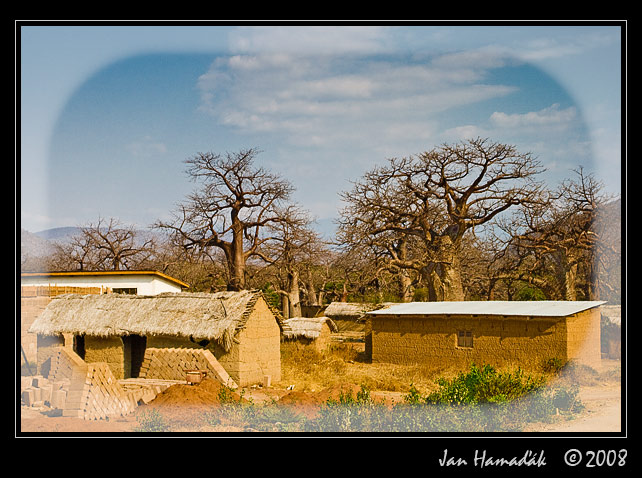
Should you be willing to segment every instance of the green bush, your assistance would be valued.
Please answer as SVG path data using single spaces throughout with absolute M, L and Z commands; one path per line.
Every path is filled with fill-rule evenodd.
M 512 372 L 499 372 L 490 365 L 477 366 L 473 363 L 468 371 L 460 374 L 451 380 L 439 379 L 440 390 L 423 396 L 412 383 L 403 401 L 391 407 L 374 401 L 368 388 L 363 384 L 357 393 L 341 393 L 338 399 L 329 399 L 320 407 L 319 412 L 314 418 L 307 418 L 274 401 L 270 404 L 259 405 L 235 399 L 229 391 L 221 391 L 221 406 L 205 416 L 211 425 L 232 425 L 249 431 L 286 432 L 358 433 L 363 432 L 379 433 L 470 432 L 495 432 L 518 431 L 529 422 L 549 420 L 559 412 L 571 414 L 582 410 L 582 404 L 577 398 L 578 388 L 559 387 L 552 389 L 544 386 L 544 379 L 525 375 L 520 369 Z
M 489 403 L 501 403 L 516 399 L 541 387 L 544 383 L 544 378 L 534 378 L 529 375 L 525 375 L 522 370 L 518 369 L 514 372 L 499 372 L 493 367 L 489 365 L 478 366 L 472 363 L 469 371 L 461 374 L 450 381 L 442 378 L 438 379 L 437 383 L 441 389 L 428 395 L 426 399 L 426 403 L 439 404 L 466 404 Z

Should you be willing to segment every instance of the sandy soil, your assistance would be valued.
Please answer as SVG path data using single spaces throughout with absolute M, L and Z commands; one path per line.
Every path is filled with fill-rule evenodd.
M 51 410 L 44 408 L 40 410 L 22 406 L 16 420 L 16 435 L 21 436 L 26 433 L 41 433 L 49 435 L 58 433 L 93 434 L 123 434 L 134 432 L 139 425 L 138 417 L 156 407 L 168 420 L 175 432 L 236 432 L 241 430 L 223 426 L 213 427 L 204 423 L 202 419 L 203 407 L 217 406 L 219 384 L 212 381 L 198 389 L 185 385 L 172 386 L 147 405 L 142 405 L 133 413 L 127 416 L 105 420 L 88 421 L 75 418 L 50 416 Z M 548 432 L 574 433 L 579 432 L 621 432 L 621 388 L 619 380 L 599 380 L 592 383 L 580 385 L 579 397 L 585 407 L 581 413 L 570 420 L 561 417 L 550 423 L 531 424 L 523 431 L 527 433 Z M 345 384 L 342 388 L 338 386 L 315 393 L 296 392 L 276 388 L 260 389 L 245 388 L 243 397 L 258 404 L 274 401 L 291 405 L 296 411 L 313 417 L 317 406 L 331 398 L 337 399 L 341 390 L 355 393 L 360 388 L 352 384 Z M 374 392 L 370 394 L 375 401 L 385 400 L 386 404 L 392 404 L 402 399 L 404 392 Z M 610 361 L 603 364 L 606 371 L 619 367 L 619 361 Z

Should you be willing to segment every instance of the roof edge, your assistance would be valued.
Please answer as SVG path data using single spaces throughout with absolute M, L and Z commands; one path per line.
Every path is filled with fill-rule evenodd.
M 159 277 L 179 285 L 182 287 L 188 288 L 189 284 L 168 275 L 162 272 L 154 270 L 117 270 L 115 271 L 66 271 L 44 272 L 25 272 L 21 273 L 21 277 L 61 277 L 84 276 L 99 276 L 122 275 L 151 275 Z

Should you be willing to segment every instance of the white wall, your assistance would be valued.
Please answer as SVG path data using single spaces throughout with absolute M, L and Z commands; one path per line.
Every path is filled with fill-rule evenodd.
M 147 275 L 110 275 L 106 276 L 57 276 L 37 277 L 22 276 L 20 285 L 51 286 L 96 287 L 123 288 L 137 288 L 137 295 L 154 295 L 165 292 L 181 292 L 181 287 L 177 284 L 172 283 L 157 276 Z

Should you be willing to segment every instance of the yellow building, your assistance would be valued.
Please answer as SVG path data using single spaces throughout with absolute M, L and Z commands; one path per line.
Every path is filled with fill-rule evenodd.
M 466 301 L 462 302 L 419 302 L 398 304 L 368 313 L 368 324 L 366 330 L 366 351 L 374 362 L 382 362 L 403 364 L 418 363 L 431 363 L 441 367 L 467 367 L 472 363 L 520 367 L 524 369 L 538 369 L 549 359 L 558 359 L 565 363 L 571 360 L 597 368 L 601 362 L 600 340 L 600 306 L 605 302 L 597 301 Z

